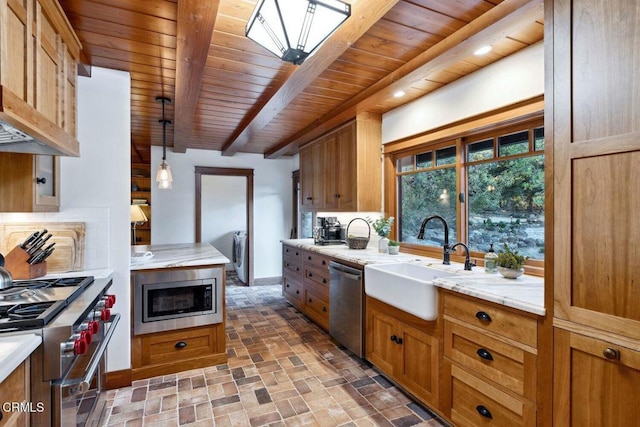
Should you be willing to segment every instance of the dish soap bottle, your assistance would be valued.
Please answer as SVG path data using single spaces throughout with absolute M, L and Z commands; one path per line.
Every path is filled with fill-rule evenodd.
M 484 257 L 484 267 L 486 273 L 495 273 L 497 270 L 497 257 L 498 257 L 493 248 L 493 243 L 491 243 L 488 251 Z

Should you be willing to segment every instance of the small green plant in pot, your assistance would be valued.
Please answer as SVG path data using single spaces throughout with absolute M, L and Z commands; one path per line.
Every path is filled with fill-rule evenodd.
M 524 273 L 523 265 L 529 257 L 519 254 L 518 250 L 512 251 L 505 242 L 502 249 L 500 250 L 496 259 L 497 270 L 506 278 L 515 279 Z
M 391 227 L 394 221 L 394 217 L 391 216 L 387 218 L 383 217 L 378 218 L 374 220 L 369 217 L 366 219 L 371 225 L 375 231 L 380 237 L 378 244 L 378 251 L 381 253 L 388 253 L 388 244 L 389 240 L 387 237 L 391 231 Z
M 400 245 L 401 244 L 397 241 L 393 240 L 389 240 L 388 247 L 388 253 L 394 255 L 399 253 Z

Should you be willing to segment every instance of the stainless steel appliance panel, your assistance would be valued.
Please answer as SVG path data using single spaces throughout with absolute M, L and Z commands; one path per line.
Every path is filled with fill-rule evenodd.
M 201 268 L 144 272 L 136 272 L 133 276 L 133 317 L 134 334 L 139 335 L 191 327 L 220 323 L 224 320 L 222 311 L 223 303 L 223 270 L 220 266 L 216 268 Z M 144 314 L 148 312 L 147 304 L 149 303 L 148 289 L 189 287 L 198 282 L 204 287 L 211 286 L 212 309 L 203 312 L 189 313 L 180 313 L 170 316 L 164 316 L 160 319 L 145 319 Z
M 331 261 L 329 266 L 330 274 L 330 320 L 329 325 L 330 335 L 359 357 L 364 358 L 364 308 L 363 271 L 346 265 Z

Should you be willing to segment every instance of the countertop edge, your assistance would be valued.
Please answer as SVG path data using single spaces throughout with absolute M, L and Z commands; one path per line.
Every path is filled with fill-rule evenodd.
M 21 335 L 14 335 L 0 338 L 0 383 L 4 382 L 9 375 L 37 349 L 42 342 L 42 337 L 35 334 L 25 334 Z M 2 349 L 5 346 L 13 348 L 4 355 Z

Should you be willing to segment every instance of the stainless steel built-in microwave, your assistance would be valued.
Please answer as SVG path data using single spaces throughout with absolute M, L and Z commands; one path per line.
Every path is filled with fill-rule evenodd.
M 133 284 L 134 288 L 133 314 L 134 318 L 134 335 L 144 334 L 211 324 L 221 323 L 223 319 L 223 291 L 222 268 L 206 268 L 202 269 L 156 271 L 147 273 L 138 271 L 134 276 Z

